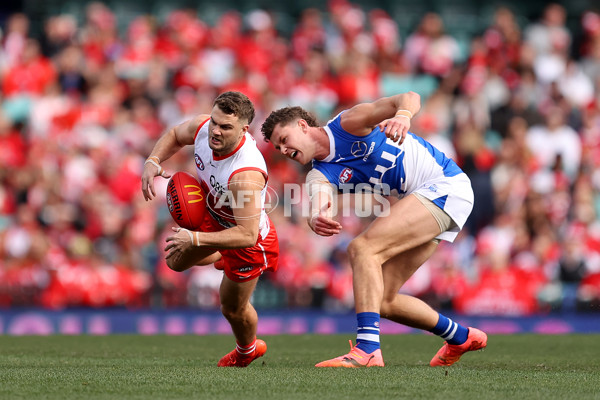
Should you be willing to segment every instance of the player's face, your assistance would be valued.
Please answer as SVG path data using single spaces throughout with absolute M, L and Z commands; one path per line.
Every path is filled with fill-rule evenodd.
M 221 156 L 226 155 L 234 151 L 247 131 L 248 127 L 244 120 L 240 120 L 237 116 L 225 113 L 216 105 L 211 112 L 211 118 L 209 122 L 208 137 L 209 147 L 214 151 L 216 155 Z
M 310 143 L 307 143 L 307 136 L 303 130 L 300 122 L 296 121 L 285 126 L 277 125 L 273 130 L 270 140 L 276 149 L 289 158 L 302 164 L 306 164 L 312 160 L 313 156 L 310 152 L 311 148 Z

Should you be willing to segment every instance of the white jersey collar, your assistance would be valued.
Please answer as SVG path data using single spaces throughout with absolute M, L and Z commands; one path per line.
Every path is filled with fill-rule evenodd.
M 316 160 L 319 161 L 326 162 L 330 162 L 334 159 L 335 155 L 335 141 L 333 135 L 329 126 L 325 126 L 323 127 L 328 136 L 329 140 L 329 155 L 325 158 L 321 160 Z

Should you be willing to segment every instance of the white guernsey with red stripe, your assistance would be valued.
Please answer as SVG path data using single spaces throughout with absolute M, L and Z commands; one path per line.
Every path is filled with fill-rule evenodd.
M 255 140 L 250 133 L 246 133 L 235 150 L 226 155 L 218 156 L 214 154 L 208 143 L 208 119 L 199 126 L 195 136 L 195 159 L 197 174 L 204 190 L 207 194 L 207 203 L 210 214 L 223 228 L 229 228 L 236 225 L 231 208 L 227 206 L 232 202 L 222 200 L 223 195 L 229 192 L 229 184 L 233 176 L 241 171 L 255 170 L 261 172 L 267 181 L 268 177 L 266 163 L 260 151 L 257 147 Z M 259 229 L 261 238 L 265 239 L 269 233 L 270 225 L 265 209 L 266 184 L 261 189 L 261 211 Z

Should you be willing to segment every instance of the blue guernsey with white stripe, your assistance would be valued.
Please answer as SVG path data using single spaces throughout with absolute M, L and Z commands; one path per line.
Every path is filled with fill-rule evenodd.
M 416 192 L 431 200 L 451 217 L 457 225 L 456 229 L 441 234 L 438 238 L 452 241 L 465 222 L 473 207 L 473 194 L 469 179 L 453 160 L 419 136 L 409 132 L 401 146 L 386 137 L 377 126 L 367 136 L 355 136 L 344 130 L 341 125 L 341 112 L 324 127 L 330 139 L 330 153 L 324 160 L 313 160 L 313 167 L 323 173 L 328 180 L 342 191 L 351 192 L 373 190 L 397 196 L 401 198 L 411 193 Z

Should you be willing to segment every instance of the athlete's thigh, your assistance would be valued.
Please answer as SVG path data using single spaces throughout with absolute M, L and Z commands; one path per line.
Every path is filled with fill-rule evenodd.
M 432 240 L 441 233 L 437 222 L 429 210 L 413 195 L 409 195 L 390 206 L 390 213 L 386 216 L 377 217 L 359 237 L 362 240 L 366 240 L 369 251 L 381 256 L 384 262 L 398 255 Z
M 248 303 L 259 279 L 257 278 L 244 282 L 237 282 L 232 280 L 223 273 L 223 276 L 220 288 L 220 300 L 222 305 L 229 308 L 238 308 Z
M 385 262 L 382 266 L 383 279 L 384 283 L 384 301 L 392 301 L 402 286 L 434 252 L 437 247 L 437 242 L 433 241 L 429 241 L 425 243 L 399 254 Z

